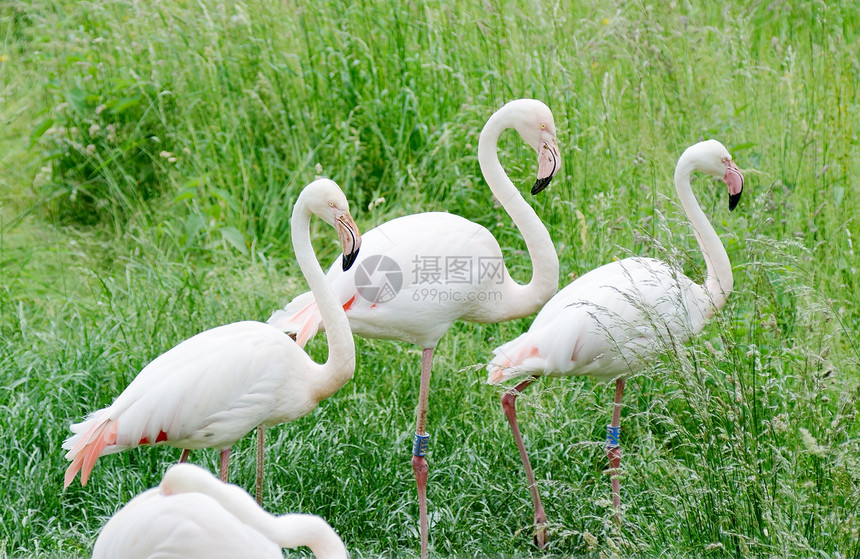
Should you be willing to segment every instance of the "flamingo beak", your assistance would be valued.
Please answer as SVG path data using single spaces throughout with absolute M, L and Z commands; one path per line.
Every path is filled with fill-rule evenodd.
M 531 190 L 531 195 L 536 195 L 547 187 L 552 179 L 561 167 L 561 159 L 556 137 L 545 129 L 541 133 L 538 154 L 538 170 L 537 179 Z
M 358 228 L 349 212 L 345 211 L 335 210 L 335 227 L 343 248 L 343 256 L 342 263 L 343 271 L 347 271 L 356 261 L 361 243 L 361 236 Z
M 726 167 L 726 171 L 723 178 L 728 188 L 729 194 L 729 208 L 732 212 L 739 202 L 743 189 L 744 183 L 744 179 L 742 174 L 736 164 L 728 158 L 724 163 Z

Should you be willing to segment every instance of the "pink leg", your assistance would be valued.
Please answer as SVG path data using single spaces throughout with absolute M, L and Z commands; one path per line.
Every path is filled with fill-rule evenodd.
M 190 454 L 190 449 L 183 449 L 180 456 L 179 463 L 185 463 L 187 460 Z
M 264 461 L 264 427 L 258 427 L 257 430 L 258 437 L 257 444 L 257 458 L 256 481 L 256 501 L 258 505 L 262 505 L 263 479 L 264 467 L 263 469 Z
M 427 512 L 426 487 L 429 469 L 425 456 L 429 437 L 426 433 L 426 420 L 428 404 L 432 361 L 434 348 L 424 348 L 422 355 L 422 364 L 417 415 L 415 442 L 413 446 L 413 455 L 412 464 L 417 486 L 419 506 L 421 545 L 421 559 L 427 559 L 428 555 L 429 535 Z
M 620 463 L 621 459 L 620 442 L 620 421 L 622 397 L 626 379 L 620 378 L 616 380 L 616 388 L 613 413 L 611 423 L 608 429 L 607 442 L 607 452 L 609 460 L 609 468 L 608 472 L 611 476 L 612 496 L 613 505 L 615 512 L 614 519 L 616 524 L 620 526 L 620 482 L 621 468 Z
M 540 497 L 536 481 L 517 421 L 515 404 L 517 396 L 535 380 L 533 378 L 522 382 L 512 389 L 502 395 L 501 402 L 504 413 L 509 423 L 524 466 L 534 506 L 534 520 L 536 529 L 534 539 L 536 545 L 542 550 L 547 544 L 546 525 L 546 515 Z
M 229 459 L 231 451 L 231 447 L 226 449 L 225 449 L 220 452 L 220 477 L 221 481 L 227 483 L 228 479 L 228 473 Z

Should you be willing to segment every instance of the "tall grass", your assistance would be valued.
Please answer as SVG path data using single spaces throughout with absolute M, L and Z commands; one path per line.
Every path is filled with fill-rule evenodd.
M 602 433 L 611 411 L 611 390 L 588 379 L 543 379 L 521 397 L 521 422 L 547 508 L 552 554 L 860 557 L 860 430 L 858 426 L 860 331 L 856 208 L 860 207 L 860 15 L 851 1 L 689 3 L 611 2 L 319 2 L 165 3 L 42 1 L 0 5 L 0 411 L 5 419 L 0 451 L 0 554 L 26 557 L 87 556 L 100 527 L 124 502 L 157 482 L 179 451 L 150 447 L 102 458 L 89 485 L 60 491 L 64 462 L 60 446 L 70 422 L 111 401 L 149 360 L 197 331 L 237 319 L 260 319 L 304 287 L 292 258 L 288 218 L 299 189 L 320 173 L 344 186 L 362 231 L 393 217 L 425 210 L 450 210 L 487 226 L 497 236 L 515 276 L 524 281 L 531 271 L 521 237 L 490 197 L 476 162 L 477 137 L 487 117 L 506 101 L 525 96 L 543 99 L 554 111 L 565 166 L 550 190 L 530 200 L 550 230 L 560 255 L 563 283 L 601 264 L 634 253 L 678 261 L 692 277 L 702 277 L 702 259 L 670 185 L 674 162 L 687 145 L 712 136 L 727 145 L 747 177 L 744 199 L 732 215 L 716 182 L 696 178 L 693 187 L 729 251 L 737 281 L 728 305 L 698 339 L 671 352 L 628 383 L 623 419 L 625 435 L 624 524 L 612 525 Z M 417 553 L 417 509 L 409 455 L 419 356 L 409 345 L 361 340 L 356 378 L 307 418 L 271 431 L 265 503 L 267 510 L 316 512 L 329 519 L 356 557 Z M 522 320 L 495 326 L 455 325 L 438 347 L 429 415 L 431 546 L 440 555 L 541 555 L 531 545 L 531 505 L 516 451 L 498 403 L 499 391 L 483 385 L 489 350 L 529 326 Z M 502 139 L 500 158 L 518 186 L 534 181 L 534 156 L 512 133 Z M 253 477 L 252 439 L 237 444 L 232 480 L 250 489 Z M 321 227 L 314 240 L 321 260 L 331 261 L 338 247 Z M 214 469 L 215 453 L 195 452 L 191 459 Z M 321 359 L 325 345 L 316 339 L 309 350 Z

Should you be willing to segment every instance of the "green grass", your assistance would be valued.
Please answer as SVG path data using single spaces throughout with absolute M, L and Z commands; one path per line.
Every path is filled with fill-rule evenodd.
M 602 437 L 611 412 L 612 389 L 587 379 L 542 379 L 520 398 L 521 422 L 550 519 L 550 555 L 860 557 L 860 294 L 856 243 L 860 237 L 860 15 L 854 2 L 458 2 L 442 7 L 435 3 L 347 2 L 142 3 L 45 1 L 0 4 L 0 413 L 4 419 L 0 447 L 0 557 L 86 557 L 105 520 L 134 495 L 155 484 L 180 451 L 160 446 L 101 458 L 89 485 L 61 491 L 65 463 L 60 446 L 70 423 L 111 402 L 149 360 L 200 330 L 239 319 L 261 319 L 305 287 L 292 256 L 288 220 L 296 193 L 319 173 L 344 186 L 360 229 L 415 211 L 449 210 L 486 225 L 506 248 L 509 268 L 523 281 L 531 270 L 521 238 L 492 200 L 477 168 L 476 141 L 487 116 L 509 99 L 536 96 L 553 109 L 565 168 L 550 190 L 531 200 L 557 245 L 564 282 L 610 260 L 637 253 L 679 261 L 692 277 L 702 277 L 702 258 L 676 204 L 670 176 L 684 147 L 711 136 L 726 144 L 748 179 L 740 207 L 729 215 L 723 190 L 700 177 L 693 185 L 734 262 L 736 292 L 702 335 L 629 380 L 622 423 L 625 437 L 624 524 L 612 525 Z M 264 507 L 273 512 L 302 511 L 324 515 L 357 557 L 417 555 L 417 506 L 409 456 L 420 356 L 416 347 L 360 339 L 356 378 L 306 418 L 271 431 Z M 531 546 L 531 505 L 519 458 L 499 405 L 500 390 L 483 384 L 490 350 L 528 327 L 528 319 L 497 325 L 455 324 L 438 347 L 429 404 L 431 547 L 441 556 L 545 556 Z M 535 156 L 510 132 L 502 141 L 500 157 L 514 182 L 524 188 L 534 180 Z M 238 443 L 231 478 L 249 490 L 253 484 L 253 436 Z M 315 245 L 324 263 L 334 258 L 338 246 L 326 228 L 315 226 Z M 191 459 L 214 469 L 216 453 L 197 451 Z M 324 359 L 324 341 L 314 340 L 310 352 Z

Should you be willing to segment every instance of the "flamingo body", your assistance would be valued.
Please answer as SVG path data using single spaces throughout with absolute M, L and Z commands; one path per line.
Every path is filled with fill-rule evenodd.
M 128 559 L 179 559 L 193 557 L 207 557 L 215 559 L 282 559 L 283 555 L 280 547 L 264 537 L 256 530 L 240 521 L 224 509 L 217 501 L 206 495 L 195 493 L 167 496 L 156 487 L 137 496 L 111 518 L 102 530 L 93 550 L 93 559 L 106 559 L 122 557 Z
M 492 384 L 523 376 L 565 376 L 590 375 L 601 381 L 608 381 L 637 370 L 669 341 L 683 341 L 700 332 L 714 311 L 710 296 L 705 290 L 678 270 L 659 260 L 634 257 L 610 263 L 588 272 L 558 292 L 542 309 L 527 332 L 494 350 L 495 357 L 489 365 L 488 381 Z
M 239 487 L 223 483 L 201 468 L 190 464 L 179 464 L 167 470 L 160 485 L 135 497 L 111 518 L 101 531 L 93 550 L 93 559 L 182 559 L 193 557 L 212 559 L 279 559 L 283 557 L 281 547 L 309 546 L 319 559 L 346 559 L 347 553 L 343 543 L 331 527 L 320 517 L 304 514 L 291 514 L 275 517 L 264 511 Z
M 453 322 L 459 319 L 482 323 L 492 323 L 505 319 L 506 308 L 502 303 L 518 286 L 505 267 L 501 249 L 492 234 L 484 227 L 457 215 L 443 212 L 427 212 L 393 219 L 363 234 L 361 252 L 355 265 L 345 272 L 336 261 L 327 273 L 327 278 L 345 309 L 353 333 L 365 338 L 403 340 L 425 348 L 435 347 Z M 297 342 L 301 345 L 323 328 L 315 301 L 305 293 L 271 316 L 268 322 L 280 330 L 300 333 Z M 396 266 L 389 270 L 374 268 L 370 293 L 361 289 L 370 268 L 382 257 Z M 396 294 L 376 288 L 385 284 L 385 273 L 394 274 L 402 282 Z M 529 304 L 533 313 L 546 298 L 535 296 Z
M 303 373 L 317 366 L 293 340 L 266 323 L 247 321 L 220 326 L 196 335 L 182 342 L 148 364 L 109 407 L 94 412 L 86 420 L 70 427 L 75 434 L 64 443 L 63 448 L 70 449 L 66 459 L 74 459 L 85 446 L 97 443 L 97 434 L 107 438 L 102 456 L 146 444 L 163 444 L 190 449 L 211 448 L 226 449 L 258 425 L 269 426 L 303 417 L 317 405 L 313 388 Z

